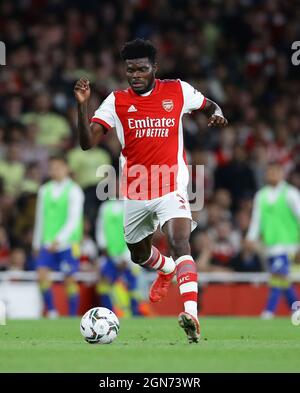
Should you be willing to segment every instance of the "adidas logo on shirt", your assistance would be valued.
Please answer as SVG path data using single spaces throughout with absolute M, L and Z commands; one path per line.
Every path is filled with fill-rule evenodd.
M 128 112 L 136 112 L 137 110 L 134 105 L 131 105 L 128 110 Z

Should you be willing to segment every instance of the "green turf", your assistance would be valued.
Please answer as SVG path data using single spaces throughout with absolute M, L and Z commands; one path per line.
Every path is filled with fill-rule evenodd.
M 58 320 L 18 321 L 8 321 L 7 326 L 0 326 L 0 372 L 229 372 L 300 372 L 300 327 L 293 326 L 288 318 L 281 318 L 270 321 L 247 318 L 202 318 L 202 341 L 198 344 L 188 344 L 183 332 L 177 325 L 176 318 L 125 319 L 121 320 L 121 328 L 119 336 L 115 342 L 109 345 L 90 345 L 83 340 L 79 332 L 79 319 L 63 319 Z

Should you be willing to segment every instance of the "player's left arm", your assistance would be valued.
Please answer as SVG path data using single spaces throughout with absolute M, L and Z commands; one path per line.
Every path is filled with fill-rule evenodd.
M 292 186 L 289 186 L 287 194 L 287 200 L 290 207 L 298 221 L 300 226 L 300 193 L 298 189 Z
M 249 251 L 253 251 L 256 249 L 258 240 L 259 240 L 260 236 L 261 220 L 261 216 L 259 204 L 259 200 L 260 196 L 259 191 L 255 196 L 253 203 L 253 206 L 251 218 L 249 227 L 243 243 L 243 247 L 244 249 Z
M 41 187 L 38 192 L 36 204 L 35 218 L 33 234 L 32 247 L 33 253 L 37 256 L 42 244 L 43 223 L 43 187 Z
M 223 114 L 222 110 L 218 104 L 211 100 L 207 98 L 206 98 L 204 107 L 203 107 L 202 111 L 207 115 L 208 119 L 208 126 L 210 127 L 215 126 L 224 127 L 228 125 L 228 121 L 227 120 Z
M 289 186 L 287 194 L 287 201 L 294 215 L 298 221 L 298 224 L 300 228 L 300 194 L 299 190 L 295 187 L 291 186 Z M 298 250 L 295 256 L 294 263 L 299 264 L 300 264 L 300 242 L 299 240 Z
M 204 96 L 203 94 L 188 83 L 184 81 L 180 81 L 181 86 L 184 100 L 184 104 L 183 109 L 184 113 L 190 113 L 193 111 L 197 111 L 199 110 L 204 112 L 208 118 L 208 127 L 217 126 L 223 127 L 227 126 L 228 122 L 223 114 L 222 110 L 218 104 Z

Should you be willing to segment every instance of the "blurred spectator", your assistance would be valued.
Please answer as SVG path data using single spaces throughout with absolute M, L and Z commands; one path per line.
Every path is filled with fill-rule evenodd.
M 233 267 L 231 265 L 233 257 L 236 256 L 239 251 L 241 238 L 239 233 L 235 230 L 229 220 L 222 220 L 217 224 L 215 228 L 210 229 L 208 233 L 213 242 L 211 264 L 219 268 L 224 269 L 230 269 Z
M 23 185 L 23 191 L 17 199 L 15 203 L 14 215 L 12 220 L 11 227 L 11 237 L 14 243 L 21 244 L 25 247 L 25 244 L 32 246 L 31 245 L 32 238 L 31 240 L 34 218 L 35 218 L 36 196 L 36 182 L 28 178 Z M 33 171 L 36 170 L 33 166 Z M 25 238 L 27 241 L 26 243 Z
M 80 247 L 81 251 L 80 256 L 80 270 L 83 271 L 95 271 L 96 267 L 97 267 L 98 251 L 97 245 L 95 241 L 93 239 L 91 235 L 91 224 L 87 218 L 86 217 L 84 221 L 84 225 L 83 238 Z
M 210 261 L 211 261 L 213 244 L 210 238 L 206 232 L 199 231 L 193 234 L 192 241 L 192 252 L 194 259 L 199 271 L 206 272 L 211 270 Z
M 193 218 L 196 222 L 199 228 L 204 229 L 211 227 L 213 227 L 218 224 L 217 223 L 223 219 L 228 218 L 228 215 L 226 211 L 223 210 L 221 206 L 214 202 L 207 202 L 203 209 L 199 211 L 193 212 Z
M 39 132 L 38 126 L 34 123 L 29 123 L 25 128 L 25 134 L 26 138 L 22 144 L 22 150 L 21 157 L 22 161 L 26 164 L 31 164 L 29 163 L 35 162 L 38 164 L 40 175 L 43 178 L 47 176 L 48 172 L 48 167 L 49 149 L 45 146 L 41 145 L 37 143 L 37 139 Z
M 25 251 L 21 248 L 17 247 L 19 248 L 14 248 L 11 250 L 10 257 L 9 270 L 18 271 L 23 271 L 25 267 L 26 260 L 26 256 Z
M 241 251 L 232 259 L 231 264 L 233 269 L 238 272 L 259 272 L 263 270 L 263 265 L 262 267 L 261 259 L 257 253 L 243 245 Z
M 236 142 L 236 136 L 234 128 L 230 127 L 225 127 L 227 128 L 222 129 L 220 133 L 219 147 L 216 149 L 215 154 L 217 165 L 221 167 L 227 164 L 232 160 L 233 148 Z
M 16 195 L 19 193 L 21 186 L 21 182 L 23 178 L 25 170 L 24 163 L 20 162 L 21 158 L 21 149 L 20 145 L 14 144 L 9 144 L 7 148 L 7 155 L 6 159 L 0 160 L 0 177 L 2 177 L 4 181 L 4 189 L 6 193 L 12 195 Z
M 70 129 L 69 125 L 64 116 L 60 115 L 52 111 L 51 110 L 51 99 L 49 93 L 45 92 L 42 92 L 37 94 L 34 100 L 34 104 L 33 111 L 27 113 L 22 116 L 22 120 L 24 124 L 35 124 L 38 126 L 39 130 L 37 141 L 40 145 L 45 145 L 49 148 L 57 147 L 58 148 L 62 148 L 64 145 L 64 140 L 70 136 Z
M 233 229 L 233 228 L 229 220 L 222 220 L 213 228 L 205 232 L 201 232 L 193 238 L 194 252 L 196 251 L 196 260 L 200 271 L 229 271 L 233 270 L 233 259 L 238 253 L 240 249 L 240 243 L 241 239 L 239 233 Z
M 228 190 L 232 196 L 233 200 L 233 207 L 236 207 L 240 199 L 246 196 L 253 196 L 256 190 L 256 185 L 254 176 L 252 168 L 249 165 L 247 161 L 247 156 L 244 146 L 236 145 L 233 150 L 233 156 L 231 161 L 222 166 L 218 167 L 215 173 L 215 188 L 224 188 Z
M 9 263 L 10 249 L 8 237 L 7 233 L 4 227 L 2 225 L 0 228 L 0 271 L 2 270 L 6 270 L 8 267 Z
M 242 236 L 244 236 L 247 232 L 250 222 L 251 215 L 250 214 L 247 210 L 243 209 L 240 209 L 236 212 L 235 217 L 235 224 L 237 229 Z
M 181 78 L 221 104 L 229 121 L 229 126 L 225 130 L 207 129 L 207 119 L 199 112 L 184 118 L 185 143 L 189 164 L 204 165 L 204 179 L 191 179 L 204 183 L 205 205 L 201 212 L 192 212 L 200 230 L 216 229 L 224 219 L 231 221 L 230 233 L 238 231 L 241 235 L 245 233 L 254 192 L 263 185 L 265 168 L 269 161 L 278 158 L 295 187 L 300 187 L 300 131 L 299 68 L 291 64 L 291 42 L 299 40 L 299 16 L 292 2 L 268 1 L 264 2 L 246 1 L 215 2 L 209 1 L 200 7 L 194 0 L 180 1 L 165 0 L 118 2 L 86 2 L 83 7 L 80 2 L 73 2 L 71 8 L 66 0 L 56 2 L 45 0 L 41 2 L 23 1 L 0 1 L 0 34 L 7 47 L 7 66 L 1 68 L 0 83 L 0 220 L 9 240 L 22 245 L 31 232 L 29 211 L 34 203 L 36 186 L 46 180 L 49 154 L 54 150 L 67 156 L 75 178 L 85 190 L 86 202 L 84 208 L 93 228 L 99 203 L 94 192 L 100 179 L 95 176 L 98 165 L 111 163 L 117 170 L 120 145 L 113 130 L 107 134 L 100 147 L 86 153 L 78 149 L 76 133 L 77 110 L 73 95 L 74 81 L 81 76 L 87 76 L 91 80 L 92 92 L 90 105 L 92 112 L 112 90 L 127 87 L 119 51 L 125 41 L 137 36 L 151 39 L 159 49 L 159 78 Z M 204 233 L 192 236 L 202 243 Z M 211 247 L 203 242 L 204 251 L 209 252 Z M 17 215 L 26 217 L 21 226 Z
M 94 148 L 87 153 L 78 146 L 70 150 L 68 154 L 68 163 L 75 180 L 83 189 L 85 197 L 85 214 L 89 220 L 95 220 L 99 204 L 96 193 L 96 188 L 102 177 L 97 176 L 97 169 L 102 165 L 111 165 L 111 160 L 110 155 L 103 149 L 99 147 Z
M 22 193 L 28 193 L 37 194 L 42 179 L 40 171 L 40 168 L 36 162 L 32 162 L 27 165 L 25 172 L 25 175 L 21 184 L 20 191 Z
M 0 159 L 1 161 L 4 157 L 5 159 L 6 151 L 6 147 L 4 139 L 5 135 L 5 131 L 4 126 L 3 128 L 0 124 Z
M 231 195 L 229 191 L 225 189 L 217 189 L 215 192 L 214 197 L 214 201 L 223 211 L 223 215 L 226 219 L 231 220 L 232 218 L 231 210 L 232 208 L 232 199 Z

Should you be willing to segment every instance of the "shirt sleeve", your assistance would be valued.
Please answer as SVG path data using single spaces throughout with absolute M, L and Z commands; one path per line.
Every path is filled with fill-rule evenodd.
M 32 246 L 33 250 L 38 251 L 41 247 L 42 240 L 43 226 L 43 187 L 41 187 L 38 193 L 37 198 L 35 214 L 35 221 L 33 233 L 33 237 Z
M 259 193 L 257 193 L 254 199 L 253 208 L 250 225 L 246 236 L 246 239 L 252 241 L 256 241 L 258 240 L 260 235 L 261 217 L 259 206 Z
M 111 129 L 111 128 L 115 127 L 116 123 L 115 118 L 115 97 L 113 93 L 111 93 L 101 104 L 97 110 L 95 111 L 94 115 L 91 120 L 92 123 L 98 123 L 102 125 L 107 129 Z
M 294 214 L 297 218 L 300 224 L 300 192 L 294 187 L 289 187 L 288 191 L 287 196 L 288 203 Z
M 201 110 L 205 107 L 206 99 L 203 94 L 186 82 L 182 81 L 180 81 L 183 93 L 184 101 L 184 108 L 183 106 L 184 113 L 190 113 L 195 110 Z
M 59 244 L 68 244 L 68 239 L 78 224 L 78 223 L 82 216 L 83 212 L 84 194 L 80 187 L 76 185 L 72 189 L 69 196 L 69 208 L 67 218 L 67 220 L 65 224 L 58 234 L 56 238 Z

